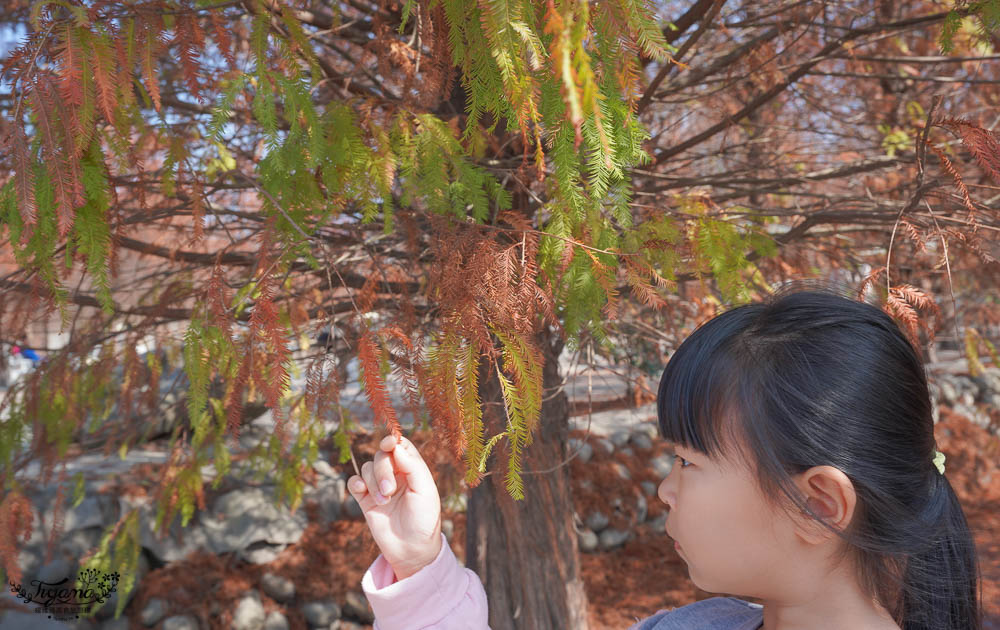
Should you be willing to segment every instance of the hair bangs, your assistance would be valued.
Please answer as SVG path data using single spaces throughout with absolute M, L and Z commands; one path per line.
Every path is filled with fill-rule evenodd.
M 657 397 L 658 424 L 661 436 L 666 440 L 705 454 L 711 458 L 735 456 L 742 439 L 738 411 L 742 406 L 738 398 L 748 385 L 741 382 L 749 374 L 740 366 L 736 353 L 732 352 L 733 324 L 739 324 L 737 309 L 719 316 L 701 326 L 685 340 L 668 361 L 660 380 Z

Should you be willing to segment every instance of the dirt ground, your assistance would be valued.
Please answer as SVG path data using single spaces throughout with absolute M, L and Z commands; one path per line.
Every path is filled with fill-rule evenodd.
M 296 586 L 298 601 L 331 597 L 342 603 L 348 590 L 360 591 L 360 578 L 378 553 L 363 521 L 340 520 L 324 528 L 313 522 L 299 543 L 288 547 L 276 561 L 266 566 L 246 565 L 227 555 L 195 554 L 186 561 L 149 573 L 128 609 L 132 628 L 140 628 L 138 614 L 149 597 L 169 597 L 175 612 L 196 613 L 205 628 L 228 630 L 236 601 L 250 588 L 259 588 L 259 576 L 267 570 L 290 578 Z M 650 531 L 644 524 L 630 542 L 616 551 L 580 555 L 589 604 L 589 617 L 591 630 L 622 630 L 659 609 L 679 606 L 716 595 L 701 591 L 690 582 L 684 561 L 677 555 L 668 536 Z M 986 630 L 1000 629 L 1000 439 L 942 407 L 942 419 L 935 428 L 940 449 L 947 453 L 946 474 L 959 495 L 979 549 Z M 655 482 L 638 464 L 639 453 L 631 457 L 616 452 L 615 459 L 629 469 L 634 480 L 626 485 L 612 469 L 614 462 L 598 455 L 586 465 L 574 460 L 571 465 L 578 513 L 585 514 L 588 507 L 607 504 L 603 497 L 620 495 L 646 477 Z M 440 449 L 440 442 L 418 435 L 412 438 L 441 479 L 442 490 L 447 494 L 447 457 Z M 465 514 L 445 510 L 444 517 L 453 520 L 452 546 L 458 558 L 464 558 Z M 306 630 L 305 621 L 295 606 L 286 607 L 262 594 L 265 610 L 281 609 L 293 630 Z M 611 525 L 625 525 L 635 514 L 624 508 L 611 514 Z M 355 454 L 361 463 L 372 456 L 373 443 L 356 445 Z M 655 497 L 649 500 L 650 518 L 663 511 L 663 505 Z M 653 453 L 642 453 L 644 460 L 666 446 L 658 443 Z

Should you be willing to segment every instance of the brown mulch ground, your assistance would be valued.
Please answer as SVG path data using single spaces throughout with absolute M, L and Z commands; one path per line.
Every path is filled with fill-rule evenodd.
M 313 521 L 300 542 L 287 548 L 275 562 L 265 566 L 246 565 L 230 555 L 194 554 L 185 561 L 149 573 L 127 610 L 131 627 L 140 629 L 139 612 L 149 597 L 167 597 L 173 605 L 173 613 L 195 613 L 207 629 L 229 629 L 234 605 L 249 588 L 259 588 L 259 576 L 268 570 L 293 580 L 299 601 L 331 597 L 341 603 L 349 590 L 360 592 L 360 578 L 378 553 L 363 521 L 340 520 L 323 529 Z M 589 615 L 591 630 L 622 629 L 659 609 L 678 606 L 716 595 L 701 591 L 689 581 L 685 563 L 675 552 L 668 537 L 642 526 L 632 540 L 616 551 L 581 555 L 582 567 L 590 608 Z M 947 476 L 960 497 L 979 549 L 987 630 L 1000 630 L 1000 502 L 1000 441 L 969 421 L 942 408 L 941 422 L 935 427 L 939 446 L 947 455 Z M 639 480 L 659 481 L 638 465 L 639 455 L 643 461 L 667 447 L 658 443 L 652 452 L 638 453 L 631 458 L 616 452 L 614 459 L 596 453 L 590 463 L 571 462 L 577 511 L 584 516 L 593 506 L 607 510 L 606 496 L 620 496 L 625 488 L 638 487 Z M 448 457 L 440 441 L 419 433 L 411 438 L 434 470 L 443 494 L 455 490 L 455 474 L 449 474 Z M 305 630 L 306 624 L 296 606 L 284 606 L 260 593 L 266 610 L 281 609 L 289 620 L 292 630 Z M 444 517 L 454 521 L 452 545 L 458 558 L 464 558 L 465 515 L 445 511 Z M 631 500 L 611 515 L 611 526 L 625 526 L 635 517 Z M 375 447 L 372 439 L 366 444 L 355 444 L 355 455 L 361 463 L 371 457 Z M 663 506 L 655 497 L 648 500 L 650 518 L 663 511 Z M 614 462 L 626 466 L 632 477 L 632 482 L 621 481 Z

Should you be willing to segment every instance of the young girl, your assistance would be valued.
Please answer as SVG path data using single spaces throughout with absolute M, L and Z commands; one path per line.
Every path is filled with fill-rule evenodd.
M 656 494 L 670 508 L 666 528 L 694 583 L 705 591 L 759 598 L 763 605 L 732 597 L 714 597 L 671 610 L 663 610 L 633 626 L 632 630 L 704 629 L 723 630 L 982 630 L 975 546 L 961 507 L 943 471 L 942 456 L 936 451 L 931 407 L 924 369 L 918 355 L 892 319 L 876 306 L 820 290 L 778 293 L 764 302 L 735 307 L 702 325 L 679 346 L 662 373 L 657 399 L 660 433 L 675 446 L 677 462 Z M 440 531 L 440 500 L 429 470 L 410 441 L 385 437 L 375 458 L 347 482 L 382 552 L 363 577 L 362 586 L 374 610 L 377 630 L 488 629 L 486 595 L 477 574 L 459 565 Z

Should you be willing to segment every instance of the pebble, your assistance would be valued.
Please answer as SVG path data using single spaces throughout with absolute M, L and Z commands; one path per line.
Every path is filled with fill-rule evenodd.
M 374 615 L 369 603 L 364 594 L 354 591 L 349 591 L 346 595 L 343 610 L 344 617 L 349 617 L 363 623 L 370 624 L 374 623 Z
M 255 541 L 246 548 L 238 551 L 237 556 L 242 560 L 251 564 L 262 565 L 269 564 L 275 560 L 287 546 L 286 544 L 271 544 L 265 541 Z
M 619 477 L 624 480 L 631 480 L 631 474 L 626 466 L 620 462 L 613 462 L 615 470 Z M 622 449 L 623 451 L 626 449 Z
M 443 519 L 441 525 L 441 530 L 444 535 L 449 541 L 452 539 L 454 531 L 454 522 L 450 519 Z
M 674 461 L 674 455 L 662 454 L 656 457 L 655 457 L 650 460 L 650 466 L 659 478 L 665 478 L 669 475 L 672 469 Z
M 168 608 L 166 600 L 158 598 L 151 598 L 140 613 L 140 621 L 147 626 L 153 626 L 158 622 L 166 615 Z
M 339 478 L 339 475 L 333 467 L 327 462 L 323 460 L 318 460 L 313 463 L 314 470 L 319 474 L 334 479 Z
M 599 541 L 597 534 L 589 529 L 584 529 L 578 533 L 578 547 L 581 552 L 588 553 L 595 551 L 598 547 Z
M 253 590 L 239 600 L 233 615 L 231 630 L 262 630 L 265 620 L 265 612 L 260 600 L 259 594 Z
M 175 615 L 177 616 L 172 616 L 163 621 L 162 630 L 199 630 L 199 625 L 196 619 L 187 615 Z
M 325 627 L 341 617 L 341 609 L 334 601 L 330 600 L 323 600 L 305 603 L 301 608 L 303 615 L 311 626 L 316 627 Z
M 634 433 L 640 433 L 647 436 L 652 440 L 654 440 L 660 437 L 659 428 L 654 416 L 651 420 L 642 422 L 635 428 Z
M 71 578 L 76 577 L 70 574 L 75 573 L 68 560 L 60 553 L 47 564 L 41 567 L 37 573 L 37 579 L 43 582 L 50 583 L 57 583 L 66 578 Z
M 942 400 L 947 405 L 953 405 L 958 398 L 959 395 L 956 387 L 950 380 L 944 379 L 940 379 L 938 383 Z
M 290 627 L 287 618 L 279 611 L 272 611 L 266 617 L 263 625 L 262 630 L 289 630 Z
M 624 447 L 629 441 L 631 435 L 626 431 L 614 431 L 609 437 L 610 440 L 615 447 L 618 448 Z
M 116 619 L 111 619 L 104 621 L 100 628 L 102 630 L 129 630 L 129 621 L 123 612 L 122 616 Z
M 665 512 L 648 521 L 648 525 L 651 531 L 658 534 L 666 534 L 665 528 L 668 516 L 669 515 Z
M 600 511 L 593 511 L 585 518 L 585 524 L 587 528 L 594 532 L 599 532 L 608 526 L 609 522 L 609 517 Z
M 284 577 L 268 572 L 262 575 L 260 579 L 260 585 L 263 592 L 276 601 L 284 603 L 294 599 L 295 593 L 295 587 L 292 581 Z
M 653 448 L 653 443 L 651 438 L 643 432 L 634 432 L 630 438 L 632 446 L 641 450 L 649 450 Z
M 599 544 L 602 550 L 610 550 L 622 546 L 631 536 L 631 532 L 619 530 L 613 528 L 609 528 L 602 531 L 599 536 Z
M 657 490 L 657 485 L 650 481 L 643 481 L 639 483 L 642 490 L 646 495 L 651 497 L 655 495 Z
M 356 519 L 363 518 L 363 511 L 353 496 L 349 496 L 345 501 L 343 506 L 346 514 L 349 518 Z
M 641 493 L 637 493 L 636 520 L 636 524 L 642 524 L 646 519 L 648 511 L 648 504 L 645 495 Z
M 21 612 L 13 610 L 4 611 L 0 609 L 0 627 L 4 630 L 68 630 L 69 627 L 64 622 L 44 617 L 41 614 L 33 612 Z
M 584 463 L 589 462 L 593 455 L 593 447 L 588 443 L 578 438 L 573 437 L 568 439 L 567 446 L 567 456 L 572 456 L 575 452 L 575 458 Z

